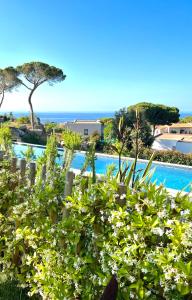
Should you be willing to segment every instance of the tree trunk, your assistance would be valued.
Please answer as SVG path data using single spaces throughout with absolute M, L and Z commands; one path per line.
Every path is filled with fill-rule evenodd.
M 138 156 L 138 142 L 139 136 L 138 131 L 137 129 L 136 135 L 136 139 L 135 143 L 136 141 L 135 156 L 135 162 L 133 172 L 132 184 L 132 188 L 134 188 L 135 180 L 136 171 Z
M 0 109 L 3 103 L 4 97 L 4 90 L 3 90 L 0 102 Z
M 134 188 L 135 180 L 136 170 L 138 157 L 139 147 L 139 143 L 138 145 L 139 141 L 139 116 L 137 112 L 136 115 L 136 132 L 135 147 L 135 162 L 133 172 L 132 184 L 132 188 Z
M 153 136 L 155 136 L 155 133 L 156 125 L 153 125 L 153 130 L 152 128 L 153 132 Z
M 119 151 L 118 156 L 118 162 L 119 168 L 120 182 L 121 180 L 121 154 Z
M 31 99 L 33 94 L 35 90 L 36 89 L 32 89 L 29 95 L 28 101 L 29 103 L 31 114 L 31 124 L 33 130 L 34 128 L 35 123 L 34 118 L 34 113 Z

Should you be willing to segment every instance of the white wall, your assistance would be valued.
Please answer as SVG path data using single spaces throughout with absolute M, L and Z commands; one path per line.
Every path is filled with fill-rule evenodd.
M 178 141 L 177 144 L 176 149 L 181 152 L 184 153 L 192 153 L 192 143 L 190 142 L 182 142 Z
M 186 142 L 174 140 L 162 139 L 156 139 L 153 144 L 152 147 L 152 149 L 157 150 L 175 150 L 179 151 L 183 153 L 192 153 L 192 143 L 190 142 Z
M 177 142 L 177 140 L 160 139 L 159 139 L 157 139 L 153 142 L 152 149 L 157 150 L 171 150 L 175 149 Z
M 96 131 L 101 135 L 103 134 L 102 129 L 103 129 L 103 125 L 100 123 L 92 123 L 94 124 L 88 123 L 68 123 L 64 126 L 67 128 L 82 135 L 83 136 L 86 136 L 86 135 L 84 135 L 84 129 L 88 129 L 88 134 L 87 136 L 91 136 L 90 135 Z

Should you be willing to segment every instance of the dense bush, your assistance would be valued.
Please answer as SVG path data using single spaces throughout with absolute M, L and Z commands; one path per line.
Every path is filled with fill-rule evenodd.
M 188 154 L 182 153 L 178 151 L 169 150 L 165 150 L 155 151 L 149 148 L 147 148 L 140 150 L 140 152 L 139 157 L 143 159 L 150 159 L 150 158 L 153 152 L 154 154 L 154 160 L 164 162 L 172 163 L 177 164 L 181 164 L 185 165 L 192 166 L 192 154 L 190 153 Z M 133 156 L 134 158 L 134 153 L 131 153 L 130 151 L 130 156 Z
M 132 182 L 135 161 L 127 175 L 123 173 L 121 179 L 125 184 L 119 183 L 119 176 L 113 177 L 113 167 L 109 168 L 107 174 L 102 181 L 96 179 L 94 166 L 95 156 L 94 147 L 87 155 L 87 163 L 92 166 L 92 179 L 79 175 L 74 181 L 72 193 L 67 194 L 65 188 L 67 181 L 66 175 L 75 149 L 81 140 L 75 135 L 69 140 L 70 133 L 65 132 L 64 139 L 67 148 L 65 152 L 65 162 L 62 168 L 55 163 L 57 155 L 57 141 L 55 136 L 50 137 L 45 153 L 37 162 L 37 171 L 35 185 L 31 186 L 27 176 L 21 177 L 18 170 L 13 174 L 9 161 L 0 161 L 0 263 L 1 273 L 0 280 L 19 282 L 19 286 L 29 290 L 29 296 L 36 295 L 45 300 L 98 300 L 112 276 L 116 275 L 119 285 L 117 300 L 140 299 L 170 299 L 190 300 L 192 295 L 191 281 L 192 277 L 191 255 L 192 239 L 192 204 L 190 196 L 178 194 L 174 197 L 170 196 L 163 186 L 156 187 L 150 180 L 148 171 L 149 165 L 141 178 Z M 46 178 L 41 176 L 44 164 L 46 167 Z M 26 154 L 28 161 L 33 153 L 28 150 Z
M 20 288 L 17 286 L 17 282 L 13 281 L 8 281 L 6 282 L 0 282 L 0 300 L 18 300 L 16 299 L 23 300 L 40 300 L 40 298 L 36 296 L 30 297 L 28 295 L 28 291 L 29 290 Z
M 70 299 L 97 300 L 113 274 L 117 275 L 119 285 L 118 300 L 137 299 L 190 299 L 192 289 L 191 285 L 192 271 L 191 261 L 192 231 L 192 204 L 189 197 L 179 195 L 175 198 L 171 197 L 162 186 L 157 188 L 154 184 L 143 184 L 141 188 L 136 191 L 128 188 L 126 194 L 119 194 L 119 185 L 109 172 L 106 181 L 93 184 L 80 177 L 76 179 L 72 195 L 64 199 L 65 171 L 54 165 L 54 160 L 51 159 L 51 163 L 47 164 L 48 172 L 47 181 L 43 183 L 39 177 L 34 187 L 29 187 L 26 181 L 21 183 L 18 174 L 12 174 L 9 170 L 9 164 L 1 165 L 0 174 L 0 228 L 1 274 L 10 279 L 17 279 L 22 287 L 30 287 L 30 294 L 37 293 L 44 299 Z M 56 152 L 49 149 L 46 154 L 47 159 L 55 156 Z M 39 164 L 38 172 L 41 172 Z
M 185 117 L 180 119 L 180 122 L 183 123 L 192 123 L 192 116 L 187 116 Z
M 30 117 L 28 116 L 20 116 L 22 117 L 18 117 L 16 120 L 17 123 L 20 124 L 30 124 Z
M 0 150 L 7 151 L 5 152 L 10 152 L 12 146 L 11 135 L 11 131 L 9 127 L 3 125 L 2 127 L 1 125 L 0 132 Z
M 46 143 L 46 136 L 41 136 L 36 133 L 31 131 L 32 132 L 28 131 L 23 137 L 22 135 L 22 141 L 26 143 L 34 144 L 45 145 Z
M 54 133 L 52 132 L 56 129 L 57 125 L 56 123 L 52 122 L 47 122 L 46 124 L 45 122 L 44 128 L 45 126 L 46 133 L 51 134 L 49 133 Z

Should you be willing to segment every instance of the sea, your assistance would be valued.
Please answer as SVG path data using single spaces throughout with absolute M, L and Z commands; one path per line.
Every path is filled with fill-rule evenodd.
M 114 116 L 114 112 L 36 112 L 35 115 L 40 118 L 41 123 L 46 124 L 44 123 L 50 122 L 59 123 L 63 123 L 68 121 L 81 120 L 97 120 L 103 118 L 113 117 Z M 24 116 L 28 116 L 30 114 L 28 113 L 20 112 L 16 112 L 12 114 L 16 117 Z
M 61 123 L 68 122 L 66 121 L 83 120 L 97 120 L 103 118 L 113 117 L 115 113 L 116 112 L 36 112 L 35 115 L 40 118 L 42 124 L 43 123 L 44 124 L 48 122 Z M 13 112 L 13 115 L 16 117 L 24 116 L 28 116 L 30 112 Z M 180 118 L 182 118 L 188 116 L 192 116 L 192 112 L 180 112 Z

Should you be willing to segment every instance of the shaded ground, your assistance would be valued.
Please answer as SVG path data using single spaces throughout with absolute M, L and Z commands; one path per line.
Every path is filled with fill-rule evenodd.
M 27 290 L 23 289 L 17 287 L 16 282 L 12 282 L 8 281 L 9 282 L 1 283 L 0 284 L 0 300 L 30 300 L 28 299 L 35 300 L 40 300 L 40 298 L 35 296 L 33 297 L 28 297 L 27 294 Z

